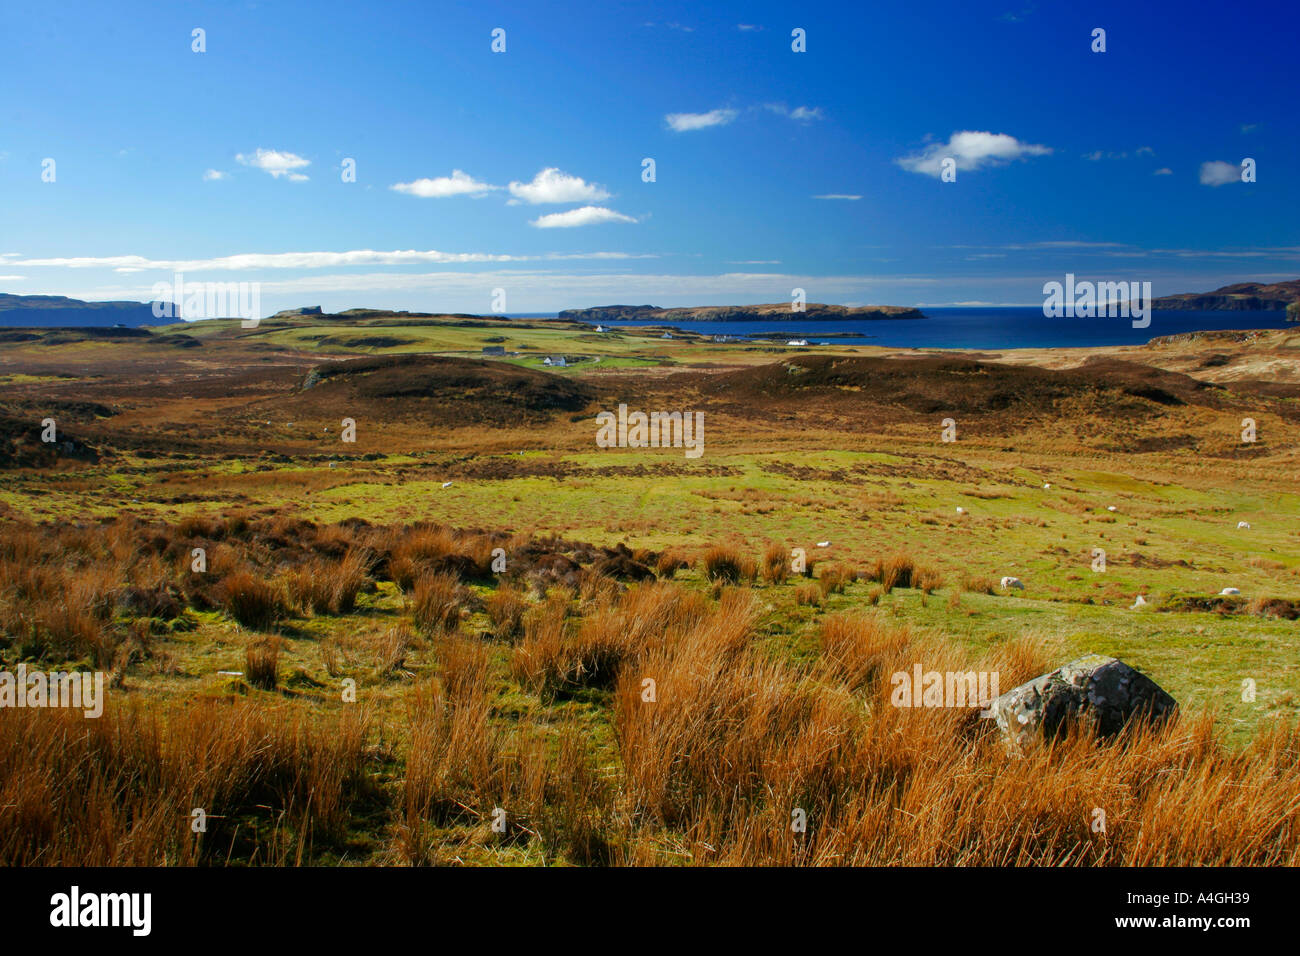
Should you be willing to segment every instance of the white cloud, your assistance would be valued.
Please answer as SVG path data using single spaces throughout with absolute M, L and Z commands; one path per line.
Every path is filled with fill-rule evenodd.
M 731 123 L 738 115 L 735 109 L 716 109 L 705 113 L 675 113 L 666 115 L 665 119 L 671 129 L 677 132 L 692 131 Z
M 812 198 L 820 200 L 837 200 L 856 201 L 861 199 L 862 195 L 848 194 L 823 194 L 821 195 L 814 195 Z
M 1201 164 L 1199 178 L 1201 184 L 1215 187 L 1241 181 L 1242 169 L 1239 165 L 1223 161 L 1210 161 Z
M 750 24 L 738 24 L 737 29 L 743 32 L 756 31 L 763 30 L 762 26 Z
M 1136 155 L 1154 155 L 1154 151 L 1152 147 L 1147 146 L 1137 147 Z
M 224 172 L 213 169 L 209 169 L 204 172 L 203 179 L 205 181 L 214 181 L 223 180 L 228 178 L 228 174 Z
M 557 168 L 551 167 L 540 171 L 530 183 L 512 181 L 508 188 L 513 197 L 512 204 L 522 201 L 532 204 L 554 203 L 597 202 L 610 198 L 609 192 L 601 186 L 587 182 L 579 177 L 566 174 Z
M 276 178 L 290 174 L 289 178 L 298 182 L 309 178 L 304 175 L 291 172 L 310 165 L 310 161 L 293 153 L 258 148 L 251 156 L 244 154 L 236 154 L 236 161 L 244 165 L 261 169 Z
M 588 259 L 629 259 L 658 258 L 654 255 L 608 252 L 548 254 L 538 256 L 482 253 L 451 253 L 438 251 L 398 250 L 390 251 L 353 250 L 342 252 L 300 252 L 240 254 L 206 259 L 168 260 L 150 259 L 137 255 L 30 259 L 6 259 L 6 265 L 73 268 L 109 268 L 124 274 L 153 270 L 180 272 L 334 268 L 371 265 L 406 265 L 500 263 L 545 260 Z
M 613 222 L 636 222 L 635 218 L 617 212 L 605 207 L 588 205 L 563 212 L 544 215 L 530 222 L 530 225 L 540 228 L 565 228 Z
M 812 107 L 800 106 L 792 110 L 783 104 L 775 103 L 770 103 L 765 105 L 769 111 L 796 121 L 809 121 L 823 118 L 821 107 Z
M 475 179 L 461 170 L 455 168 L 450 177 L 423 178 L 407 183 L 397 183 L 389 188 L 395 191 L 423 198 L 443 198 L 466 195 L 476 198 L 480 198 L 489 192 L 500 188 Z
M 998 166 L 1022 158 L 1051 154 L 1051 148 L 1041 145 L 1024 143 L 1007 134 L 975 131 L 953 132 L 947 143 L 932 143 L 918 153 L 896 159 L 897 163 L 906 170 L 938 178 L 942 171 L 942 161 L 949 157 L 955 160 L 956 169 L 963 171 L 974 171 L 986 166 Z
M 1159 175 L 1157 176 L 1168 175 L 1172 175 L 1172 170 L 1167 167 L 1163 167 L 1154 171 L 1153 175 Z
M 6 281 L 4 282 L 15 281 L 22 281 L 26 278 L 24 276 L 14 275 L 7 275 L 3 276 L 0 276 L 0 281 Z

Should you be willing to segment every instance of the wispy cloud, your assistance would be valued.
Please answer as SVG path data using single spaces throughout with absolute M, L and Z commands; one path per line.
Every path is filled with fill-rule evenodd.
M 524 255 L 481 253 L 452 253 L 433 250 L 395 250 L 391 251 L 352 250 L 341 252 L 308 252 L 250 253 L 203 259 L 153 259 L 136 255 L 92 257 L 33 258 L 5 257 L 5 266 L 56 267 L 77 269 L 108 268 L 120 273 L 132 273 L 151 270 L 172 271 L 227 271 L 336 268 L 353 266 L 500 263 L 546 260 L 621 259 L 659 258 L 655 255 L 606 252 Z
M 1200 166 L 1199 178 L 1200 184 L 1214 187 L 1237 182 L 1241 182 L 1242 167 L 1239 165 L 1223 161 L 1207 161 Z
M 823 118 L 823 113 L 820 107 L 814 107 L 800 106 L 791 110 L 784 104 L 770 103 L 765 105 L 766 109 L 787 118 L 798 121 L 809 121 Z
M 850 194 L 823 194 L 811 196 L 813 199 L 824 200 L 835 200 L 856 201 L 861 199 L 862 195 Z
M 917 153 L 899 158 L 895 161 L 905 170 L 938 178 L 942 172 L 942 163 L 945 158 L 952 158 L 959 171 L 973 171 L 988 166 L 1000 166 L 1019 159 L 1050 154 L 1052 150 L 1047 146 L 1025 143 L 1008 134 L 974 131 L 954 132 L 947 143 L 933 143 Z
M 203 175 L 203 181 L 216 181 L 223 180 L 228 178 L 228 174 L 224 172 L 214 169 L 207 169 Z
M 465 195 L 475 198 L 480 198 L 501 187 L 478 181 L 468 174 L 455 168 L 450 176 L 418 179 L 411 182 L 394 184 L 390 188 L 395 191 L 423 198 L 445 198 Z
M 293 153 L 282 151 L 259 148 L 252 154 L 237 154 L 235 158 L 240 164 L 263 170 L 275 178 L 286 177 L 292 181 L 305 181 L 310 177 L 293 171 L 310 166 L 310 161 Z
M 665 119 L 669 127 L 676 132 L 682 132 L 691 131 L 729 124 L 734 121 L 738 114 L 735 109 L 722 108 L 703 113 L 674 113 L 665 115 Z
M 1162 167 L 1155 170 L 1153 175 L 1163 176 L 1164 175 L 1172 175 L 1172 170 L 1167 167 Z
M 557 168 L 551 167 L 541 170 L 530 183 L 512 181 L 508 187 L 513 198 L 510 203 L 526 202 L 530 204 L 590 202 L 599 202 L 610 198 L 610 193 L 603 187 L 563 172 Z
M 548 214 L 531 221 L 530 225 L 540 228 L 566 228 L 616 222 L 636 222 L 635 218 L 617 212 L 609 208 L 589 205 L 563 212 Z

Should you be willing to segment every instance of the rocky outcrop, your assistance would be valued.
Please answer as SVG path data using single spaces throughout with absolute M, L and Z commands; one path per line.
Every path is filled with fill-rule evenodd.
M 560 311 L 558 318 L 562 320 L 589 322 L 636 321 L 648 324 L 671 324 L 694 321 L 728 322 L 733 321 L 757 321 L 777 319 L 798 320 L 860 320 L 925 318 L 921 311 L 912 307 L 882 306 L 850 307 L 812 303 L 807 304 L 803 312 L 793 312 L 789 302 L 773 304 L 671 308 L 619 305 Z
M 1240 283 L 1223 287 L 1212 292 L 1202 294 L 1190 293 L 1159 297 L 1153 301 L 1152 308 L 1160 310 L 1264 311 L 1279 311 L 1300 300 L 1300 279 L 1270 284 L 1252 283 Z
M 1010 749 L 1018 752 L 1038 738 L 1049 740 L 1064 733 L 1074 723 L 1084 723 L 1099 737 L 1108 737 L 1117 733 L 1133 719 L 1143 719 L 1159 722 L 1171 717 L 1177 710 L 1177 702 L 1152 680 L 1117 659 L 1094 654 L 1080 658 L 1001 695 L 992 702 L 985 715 L 995 720 Z

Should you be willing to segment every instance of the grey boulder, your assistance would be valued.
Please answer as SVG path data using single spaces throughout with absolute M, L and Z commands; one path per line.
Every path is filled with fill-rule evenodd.
M 1172 716 L 1177 710 L 1177 702 L 1151 679 L 1115 658 L 1091 653 L 1005 693 L 993 701 L 984 715 L 995 720 L 1009 746 L 1016 751 L 1037 737 L 1049 740 L 1064 733 L 1071 723 L 1084 722 L 1099 737 L 1113 736 L 1135 717 L 1158 723 Z

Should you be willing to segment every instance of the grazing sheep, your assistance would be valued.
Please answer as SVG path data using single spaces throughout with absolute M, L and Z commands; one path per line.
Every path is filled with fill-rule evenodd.
M 1225 587 L 1220 593 L 1220 595 L 1240 595 L 1241 593 L 1239 589 L 1234 587 Z
M 1024 586 L 1019 578 L 1011 576 L 1005 576 L 1001 578 L 1000 587 L 1005 590 L 1010 589 L 1018 589 L 1023 590 Z
M 1147 603 L 1143 595 L 1139 594 L 1130 609 L 1136 609 L 1141 607 L 1146 606 Z
M 965 509 L 959 505 L 956 509 L 956 513 L 959 515 L 965 514 Z
M 1108 506 L 1107 510 L 1110 512 L 1115 512 L 1117 511 L 1117 507 L 1112 505 L 1113 506 Z
M 1251 527 L 1250 523 L 1246 521 L 1239 521 L 1237 527 L 1239 529 L 1244 529 L 1249 530 Z

